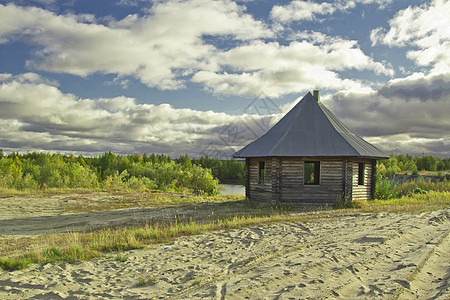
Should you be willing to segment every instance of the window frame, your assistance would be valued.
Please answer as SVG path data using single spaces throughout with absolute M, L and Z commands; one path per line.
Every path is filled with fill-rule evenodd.
M 258 184 L 264 184 L 265 182 L 265 161 L 259 161 L 258 168 Z
M 320 168 L 320 161 L 304 161 L 303 172 L 303 184 L 309 186 L 319 186 L 320 184 Z M 306 173 L 307 171 L 306 164 L 313 164 L 313 180 L 312 182 L 306 181 Z
M 359 162 L 358 165 L 358 185 L 362 186 L 365 185 L 365 163 L 363 162 Z

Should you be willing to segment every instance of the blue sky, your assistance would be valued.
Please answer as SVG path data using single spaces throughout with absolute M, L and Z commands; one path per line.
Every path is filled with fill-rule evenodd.
M 165 153 L 175 156 L 186 153 L 193 156 L 206 155 L 224 158 L 261 135 L 309 91 L 320 89 L 322 102 L 356 133 L 385 151 L 450 156 L 450 2 L 442 0 L 416 1 L 398 0 L 308 1 L 230 1 L 226 0 L 158 1 L 128 0 L 106 1 L 73 0 L 69 1 L 47 0 L 25 1 L 0 1 L 0 146 L 5 152 L 47 151 L 91 155 L 111 150 L 117 153 Z

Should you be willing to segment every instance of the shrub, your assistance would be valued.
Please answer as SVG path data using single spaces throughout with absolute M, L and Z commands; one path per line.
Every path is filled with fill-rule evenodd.
M 140 155 L 124 156 L 117 156 L 110 152 L 98 158 L 78 158 L 58 154 L 40 153 L 31 153 L 24 155 L 12 155 L 0 158 L 0 188 L 23 190 L 36 190 L 49 188 L 80 189 L 78 188 L 96 189 L 100 186 L 106 190 L 135 190 L 139 191 L 152 190 L 172 191 L 179 192 L 187 190 L 197 194 L 203 194 L 214 195 L 218 193 L 218 182 L 212 174 L 210 170 L 191 163 L 190 158 L 186 155 L 178 163 L 165 156 L 158 156 L 151 160 L 147 155 L 145 160 Z
M 450 183 L 446 180 L 439 182 L 426 182 L 423 178 L 419 178 L 418 182 L 413 181 L 405 182 L 397 186 L 398 197 L 409 196 L 415 194 L 424 193 L 430 191 L 442 192 L 446 192 L 450 191 Z
M 386 200 L 396 198 L 398 195 L 397 184 L 394 183 L 393 178 L 383 178 L 383 176 L 379 173 L 377 173 L 376 180 L 376 182 L 375 199 L 382 200 Z

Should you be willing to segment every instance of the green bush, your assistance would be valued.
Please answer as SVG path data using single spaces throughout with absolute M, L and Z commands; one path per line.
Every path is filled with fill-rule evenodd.
M 409 196 L 420 193 L 424 193 L 430 191 L 442 192 L 446 192 L 450 191 L 450 182 L 446 180 L 439 182 L 430 182 L 432 181 L 426 182 L 421 176 L 417 182 L 413 181 L 405 182 L 397 186 L 398 197 Z
M 178 163 L 163 155 L 155 156 L 140 155 L 118 156 L 110 152 L 99 157 L 89 158 L 66 156 L 58 154 L 32 153 L 23 155 L 13 154 L 0 158 L 0 188 L 23 190 L 36 190 L 49 188 L 88 189 L 96 189 L 101 187 L 106 190 L 134 190 L 141 191 L 158 189 L 164 191 L 188 191 L 198 194 L 216 195 L 218 191 L 218 182 L 211 173 L 211 171 L 200 166 L 192 163 L 187 153 Z
M 384 178 L 381 174 L 377 172 L 376 181 L 375 199 L 382 200 L 395 199 L 398 195 L 397 184 L 394 183 L 393 178 Z

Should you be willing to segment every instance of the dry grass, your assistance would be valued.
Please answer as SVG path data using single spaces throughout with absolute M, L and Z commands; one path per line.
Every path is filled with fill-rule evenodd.
M 169 242 L 179 237 L 192 235 L 219 230 L 244 227 L 259 224 L 263 224 L 284 221 L 294 221 L 298 219 L 293 215 L 274 212 L 271 216 L 237 216 L 231 219 L 225 218 L 201 223 L 196 221 L 184 222 L 146 224 L 141 226 L 118 228 L 110 228 L 89 232 L 72 232 L 60 234 L 43 235 L 35 238 L 7 239 L 0 240 L 1 252 L 0 267 L 7 270 L 11 270 L 24 268 L 33 263 L 39 264 L 58 261 L 65 261 L 86 260 L 102 256 L 107 253 L 119 252 L 142 248 L 149 244 Z

